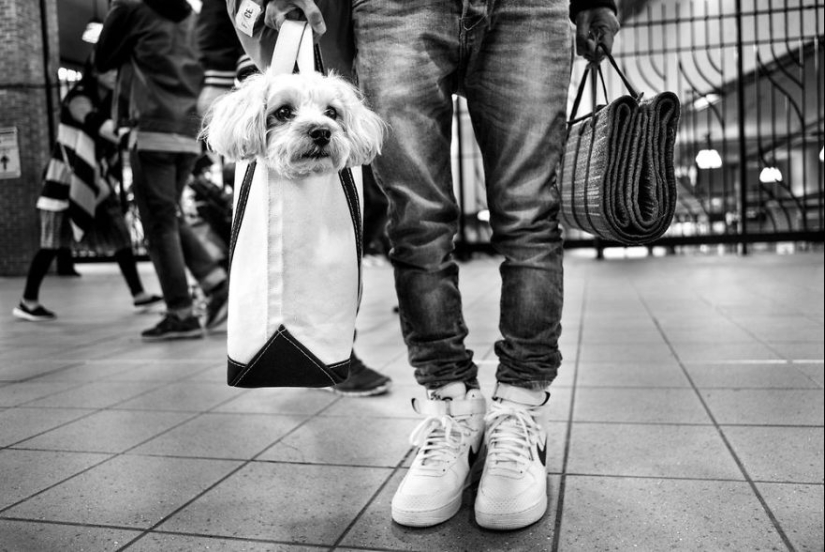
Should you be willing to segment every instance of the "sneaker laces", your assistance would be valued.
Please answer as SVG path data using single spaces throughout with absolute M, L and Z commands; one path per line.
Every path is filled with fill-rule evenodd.
M 533 458 L 533 445 L 538 444 L 541 428 L 528 409 L 506 406 L 498 402 L 494 402 L 489 413 L 484 417 L 487 428 L 488 449 L 486 462 L 492 469 L 498 469 L 518 475 L 522 473 Z
M 470 429 L 449 415 L 429 416 L 419 423 L 410 435 L 410 444 L 420 447 L 419 454 L 421 468 L 437 472 L 444 471 L 444 465 L 453 462 L 457 456 L 465 436 L 469 435 Z

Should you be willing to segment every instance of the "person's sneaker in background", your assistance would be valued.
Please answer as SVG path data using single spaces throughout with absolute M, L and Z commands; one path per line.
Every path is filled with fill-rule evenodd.
M 325 388 L 325 389 L 344 396 L 355 397 L 362 397 L 380 395 L 388 392 L 393 381 L 388 377 L 366 366 L 361 359 L 353 353 L 350 360 L 350 368 L 348 378 L 343 382 L 334 386 Z
M 154 327 L 144 331 L 141 334 L 144 341 L 155 341 L 176 339 L 201 338 L 204 334 L 199 319 L 193 315 L 187 317 L 182 319 L 172 314 L 166 314 L 159 324 Z
M 29 321 L 44 321 L 56 319 L 56 314 L 53 312 L 48 310 L 41 305 L 37 305 L 36 307 L 32 308 L 27 307 L 22 301 L 18 306 L 13 309 L 12 314 L 18 318 Z
M 143 293 L 142 295 L 138 296 L 133 299 L 133 303 L 134 307 L 139 308 L 147 307 L 160 302 L 163 301 L 163 298 L 157 295 Z

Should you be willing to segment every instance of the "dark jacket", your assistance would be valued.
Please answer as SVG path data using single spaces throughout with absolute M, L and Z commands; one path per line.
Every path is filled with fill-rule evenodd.
M 107 16 L 96 48 L 95 65 L 100 72 L 121 67 L 120 82 L 131 73 L 129 92 L 129 121 L 141 131 L 182 135 L 196 137 L 200 129 L 200 120 L 196 111 L 197 100 L 203 81 L 203 70 L 198 62 L 194 36 L 196 16 L 186 0 L 114 0 Z
M 226 0 L 203 0 L 197 24 L 197 43 L 199 51 L 199 60 L 205 72 L 205 85 L 229 89 L 233 87 L 239 65 L 246 56 L 235 31 L 233 23 L 227 12 Z

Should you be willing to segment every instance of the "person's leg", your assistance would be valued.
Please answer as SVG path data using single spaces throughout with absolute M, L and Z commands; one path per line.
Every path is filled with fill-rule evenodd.
M 402 330 L 417 381 L 429 390 L 456 381 L 475 382 L 477 369 L 463 343 L 467 333 L 458 286 L 458 267 L 451 257 L 460 211 L 453 190 L 450 154 L 452 123 L 452 94 L 459 53 L 457 29 L 460 6 L 452 2 L 423 3 L 419 2 L 380 1 L 355 4 L 353 14 L 357 50 L 356 67 L 357 79 L 371 106 L 388 124 L 390 129 L 380 156 L 372 163 L 372 169 L 389 202 L 388 234 L 391 246 L 390 259 L 394 268 Z
M 69 217 L 66 211 L 51 211 L 38 209 L 40 228 L 40 248 L 34 256 L 30 265 L 22 298 L 18 306 L 13 311 L 14 316 L 25 320 L 34 321 L 50 320 L 56 318 L 56 314 L 48 310 L 39 303 L 39 290 L 52 262 L 58 254 L 58 250 L 68 248 L 73 240 Z
M 18 318 L 30 321 L 42 321 L 55 319 L 57 315 L 48 310 L 39 303 L 39 290 L 43 280 L 48 271 L 53 259 L 57 256 L 59 250 L 40 248 L 32 259 L 27 276 L 23 296 L 18 306 L 13 309 L 12 314 Z
M 555 172 L 562 150 L 566 132 L 566 111 L 571 58 L 571 46 L 567 16 L 568 4 L 562 0 L 503 0 L 496 3 L 490 26 L 479 26 L 467 68 L 465 83 L 468 107 L 484 162 L 488 204 L 491 214 L 492 244 L 504 259 L 501 266 L 502 287 L 500 328 L 503 339 L 495 344 L 499 359 L 498 382 L 543 390 L 554 379 L 561 360 L 558 345 L 562 307 L 562 239 L 558 221 L 559 198 L 555 182 Z
M 515 529 L 538 521 L 547 509 L 546 474 L 546 389 L 555 377 L 561 361 L 558 345 L 562 307 L 562 243 L 558 220 L 559 198 L 554 179 L 566 132 L 566 109 L 571 56 L 567 1 L 559 0 L 501 0 L 495 4 L 487 25 L 479 25 L 468 40 L 470 54 L 464 84 L 470 113 L 484 161 L 488 204 L 491 212 L 492 243 L 504 259 L 500 268 L 502 280 L 500 330 L 503 338 L 494 347 L 499 358 L 498 381 L 485 431 L 487 458 L 475 505 L 477 523 L 492 529 Z
M 205 325 L 209 329 L 213 329 L 222 323 L 227 317 L 227 304 L 228 296 L 227 273 L 218 260 L 211 255 L 178 210 L 178 232 L 184 261 L 186 266 L 195 278 L 209 299 L 207 306 Z M 179 153 L 174 156 L 175 170 L 175 184 L 177 199 L 181 197 L 183 190 L 191 178 L 192 170 L 198 158 L 197 154 Z
M 120 202 L 115 194 L 110 194 L 96 209 L 94 234 L 105 236 L 107 247 L 114 249 L 114 256 L 132 297 L 135 307 L 144 307 L 162 301 L 161 297 L 146 292 L 138 272 L 136 261 L 132 248 L 132 241 L 131 234 L 124 218 Z
M 214 288 L 222 284 L 226 278 L 226 273 L 219 263 L 209 252 L 178 210 L 178 230 L 185 264 L 207 294 Z M 175 179 L 176 197 L 180 198 L 186 185 L 191 177 L 192 170 L 198 158 L 196 154 L 180 153 L 175 155 Z
M 354 3 L 353 10 L 357 52 L 356 65 L 357 79 L 370 104 L 391 128 L 381 154 L 372 165 L 376 178 L 388 197 L 390 258 L 394 268 L 402 331 L 417 381 L 427 389 L 427 400 L 414 402 L 415 410 L 426 417 L 411 437 L 420 448 L 411 467 L 392 499 L 392 517 L 396 522 L 411 526 L 430 526 L 447 520 L 460 509 L 462 494 L 470 478 L 470 468 L 481 447 L 485 401 L 477 387 L 477 369 L 464 343 L 467 333 L 458 286 L 458 267 L 451 257 L 459 215 L 451 177 L 450 145 L 452 125 L 452 92 L 459 59 L 458 25 L 461 6 L 454 2 L 411 2 L 397 0 Z
M 192 303 L 186 276 L 183 250 L 179 234 L 179 217 L 178 192 L 176 188 L 176 175 L 175 154 L 162 152 L 132 150 L 130 158 L 133 173 L 135 198 L 147 242 L 149 255 L 155 267 L 168 311 L 185 313 L 188 309 L 191 313 Z
M 156 295 L 147 293 L 144 289 L 137 268 L 136 259 L 130 246 L 115 251 L 114 257 L 127 284 L 133 299 L 133 304 L 137 307 L 145 307 L 159 302 L 164 300 Z
M 78 277 L 82 275 L 76 271 L 73 259 L 72 250 L 70 247 L 63 247 L 59 249 L 58 248 L 56 272 L 59 276 L 65 276 Z
M 192 300 L 189 291 L 179 230 L 179 211 L 175 154 L 169 153 L 132 150 L 130 158 L 133 173 L 135 198 L 148 244 L 148 250 L 157 274 L 169 315 L 159 326 L 143 332 L 144 339 L 163 339 L 175 337 L 195 337 L 201 334 L 199 323 L 192 313 Z M 186 322 L 178 328 L 175 323 Z
M 46 249 L 40 248 L 32 259 L 27 276 L 24 291 L 22 298 L 26 304 L 32 307 L 36 307 L 39 303 L 39 290 L 53 260 L 58 254 L 58 249 Z

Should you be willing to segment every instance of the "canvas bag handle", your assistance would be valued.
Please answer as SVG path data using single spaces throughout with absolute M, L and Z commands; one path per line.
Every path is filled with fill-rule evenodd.
M 279 31 L 268 72 L 275 75 L 284 74 L 292 74 L 297 64 L 298 72 L 311 72 L 316 70 L 316 61 L 319 65 L 319 71 L 323 72 L 320 62 L 320 56 L 313 46 L 313 34 L 307 21 L 285 20 Z
M 580 82 L 568 122 L 571 125 L 592 115 L 593 114 L 589 114 L 576 119 L 577 114 L 583 94 L 587 79 L 589 73 L 594 85 L 593 95 L 595 104 L 595 80 L 597 74 L 601 82 L 604 95 L 607 101 L 607 90 L 600 64 L 591 62 L 586 67 Z M 633 86 L 619 67 L 612 55 L 606 49 L 603 44 L 599 43 L 596 48 L 601 48 L 610 63 L 633 98 L 639 100 L 642 95 Z M 593 112 L 596 111 L 595 105 Z

